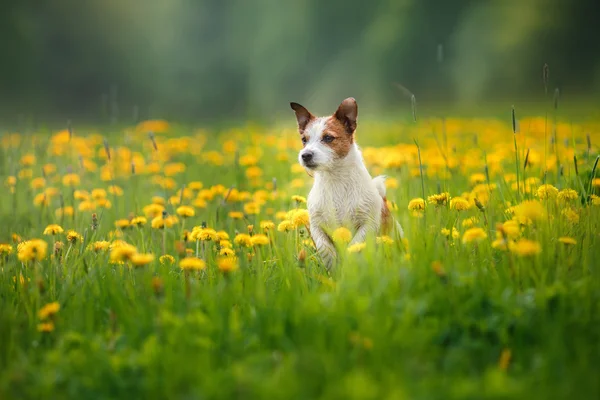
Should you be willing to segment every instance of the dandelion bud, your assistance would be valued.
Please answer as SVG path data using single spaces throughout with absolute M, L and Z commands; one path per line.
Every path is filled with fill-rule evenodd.
M 306 257 L 306 253 L 305 249 L 301 249 L 299 253 L 298 254 L 298 261 L 302 264 L 304 264 Z
M 103 143 L 104 147 L 107 157 L 108 161 L 111 161 L 111 157 L 110 150 L 108 142 L 109 141 L 105 138 L 104 137 Z
M 149 132 L 148 135 L 149 139 L 150 139 L 154 149 L 156 151 L 158 150 L 154 135 L 154 133 L 153 132 Z
M 96 213 L 93 213 L 92 216 L 92 221 L 91 228 L 92 230 L 96 230 L 98 227 L 98 218 Z
M 485 210 L 485 208 L 481 202 L 475 197 L 474 200 L 474 202 L 477 208 L 482 212 L 486 211 Z
M 59 258 L 62 252 L 64 245 L 64 243 L 59 241 L 58 241 L 54 243 L 54 249 L 53 247 L 54 255 L 58 258 Z
M 131 171 L 132 175 L 135 175 L 136 173 L 135 163 L 132 160 L 131 165 Z
M 153 277 L 151 283 L 153 291 L 156 297 L 160 297 L 163 293 L 164 289 L 164 284 L 162 279 L 158 277 Z
M 513 105 L 511 109 L 511 114 L 512 126 L 513 134 L 516 134 L 517 132 L 516 118 L 515 109 Z

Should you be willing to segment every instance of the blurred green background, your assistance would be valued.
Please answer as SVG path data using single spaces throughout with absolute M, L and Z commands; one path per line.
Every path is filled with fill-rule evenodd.
M 137 118 L 164 118 L 195 121 L 211 121 L 229 119 L 265 121 L 289 114 L 288 101 L 298 101 L 319 113 L 332 111 L 342 98 L 353 96 L 359 100 L 363 113 L 387 112 L 408 101 L 393 83 L 400 83 L 415 94 L 420 104 L 451 104 L 466 107 L 493 101 L 538 100 L 543 96 L 542 69 L 545 62 L 550 66 L 549 97 L 558 86 L 564 98 L 596 98 L 600 87 L 600 41 L 596 32 L 600 16 L 598 0 L 507 0 L 503 1 L 445 0 L 305 0 L 287 1 L 265 0 L 56 0 L 49 2 L 30 0 L 5 0 L 0 15 L 0 45 L 3 55 L 0 65 L 0 115 L 7 125 L 21 118 L 125 121 Z

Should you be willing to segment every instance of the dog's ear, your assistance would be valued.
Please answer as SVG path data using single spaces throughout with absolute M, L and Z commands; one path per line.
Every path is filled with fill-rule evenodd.
M 358 108 L 356 100 L 353 98 L 344 99 L 333 116 L 340 121 L 344 126 L 348 134 L 352 134 L 356 130 L 357 124 L 357 118 Z
M 291 107 L 295 112 L 298 124 L 298 128 L 300 132 L 304 131 L 309 122 L 316 118 L 315 116 L 309 112 L 306 108 L 299 104 L 294 102 L 289 103 Z

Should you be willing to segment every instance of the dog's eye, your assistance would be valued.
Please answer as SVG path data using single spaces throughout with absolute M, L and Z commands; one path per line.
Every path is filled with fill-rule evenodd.
M 322 139 L 323 142 L 326 143 L 331 143 L 335 138 L 333 136 L 329 135 L 324 135 Z
M 307 138 L 306 137 L 302 137 L 302 139 L 301 139 L 303 144 L 305 145 L 307 142 Z

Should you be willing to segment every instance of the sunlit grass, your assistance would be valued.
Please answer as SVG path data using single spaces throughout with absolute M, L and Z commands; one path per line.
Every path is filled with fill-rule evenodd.
M 306 196 L 312 180 L 295 161 L 300 144 L 295 130 L 242 127 L 217 133 L 176 128 L 163 121 L 146 121 L 125 131 L 106 134 L 68 131 L 2 135 L 0 173 L 4 191 L 0 196 L 0 392 L 2 398 L 74 397 L 213 398 L 405 398 L 560 397 L 600 393 L 600 288 L 599 275 L 600 172 L 596 172 L 600 123 L 552 123 L 543 118 L 522 118 L 515 134 L 510 120 L 445 118 L 410 123 L 384 122 L 359 126 L 358 139 L 371 174 L 386 174 L 390 209 L 405 229 L 406 240 L 374 236 L 365 243 L 347 248 L 349 233 L 341 229 L 334 234 L 342 264 L 331 272 L 320 266 L 307 226 Z

